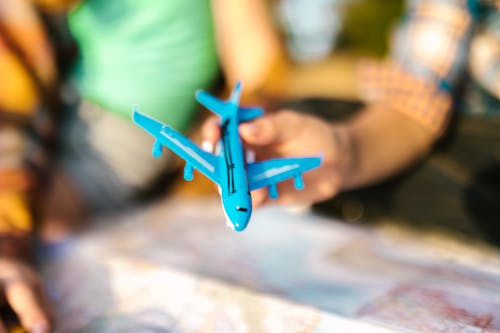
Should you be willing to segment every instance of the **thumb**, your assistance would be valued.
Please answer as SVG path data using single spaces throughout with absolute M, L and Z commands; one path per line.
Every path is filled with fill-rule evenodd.
M 252 145 L 261 146 L 273 144 L 286 140 L 286 138 L 293 130 L 293 122 L 291 122 L 286 112 L 280 112 L 273 114 L 264 116 L 251 122 L 241 124 L 239 128 L 241 137 L 248 143 Z

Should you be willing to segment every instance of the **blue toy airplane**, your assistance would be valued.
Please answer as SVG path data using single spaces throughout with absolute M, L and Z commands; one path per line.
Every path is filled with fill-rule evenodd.
M 162 147 L 166 146 L 186 161 L 184 172 L 184 180 L 193 180 L 193 168 L 197 169 L 219 186 L 219 192 L 221 196 L 223 208 L 230 227 L 237 231 L 241 231 L 245 229 L 251 216 L 252 206 L 250 191 L 268 186 L 270 198 L 276 199 L 278 195 L 276 184 L 290 178 L 294 178 L 295 189 L 304 189 L 302 173 L 315 168 L 321 164 L 321 157 L 290 158 L 276 159 L 259 162 L 246 161 L 241 139 L 237 128 L 241 122 L 249 121 L 263 115 L 263 110 L 259 108 L 248 108 L 238 106 L 241 94 L 241 84 L 238 81 L 228 101 L 222 101 L 204 91 L 196 91 L 196 100 L 213 112 L 219 115 L 221 119 L 220 124 L 221 134 L 216 155 L 203 150 L 177 131 L 141 113 L 134 109 L 133 116 L 134 122 L 151 134 L 156 140 L 153 146 L 152 153 L 154 157 L 160 157 L 162 153 Z

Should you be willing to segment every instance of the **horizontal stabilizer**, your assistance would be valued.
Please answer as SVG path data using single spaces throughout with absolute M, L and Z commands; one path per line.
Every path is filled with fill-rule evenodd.
M 221 100 L 212 95 L 207 92 L 202 90 L 197 90 L 195 96 L 198 102 L 211 111 L 217 114 L 223 118 L 227 118 L 229 115 L 229 107 L 228 103 Z
M 239 121 L 240 123 L 250 121 L 257 118 L 262 116 L 264 114 L 264 110 L 262 108 L 258 107 L 240 107 L 238 111 Z

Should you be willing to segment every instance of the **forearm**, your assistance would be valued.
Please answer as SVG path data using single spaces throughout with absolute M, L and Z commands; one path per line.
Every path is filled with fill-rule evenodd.
M 359 87 L 364 98 L 387 105 L 371 106 L 345 127 L 352 146 L 353 156 L 345 176 L 345 189 L 374 183 L 396 173 L 426 154 L 445 128 L 451 112 L 453 88 L 459 85 L 466 68 L 470 39 L 475 28 L 475 22 L 471 7 L 467 2 L 460 1 L 419 0 L 410 2 L 404 21 L 398 26 L 397 33 L 392 40 L 392 49 L 390 60 L 379 63 L 368 63 L 360 67 Z M 432 45 L 446 45 L 446 47 L 428 47 Z
M 432 132 L 402 113 L 392 110 L 386 105 L 380 104 L 368 106 L 356 117 L 342 126 L 346 137 L 344 141 L 347 146 L 346 163 L 342 188 L 344 190 L 372 184 L 385 179 L 400 171 L 426 154 L 430 149 L 439 135 Z
M 261 0 L 212 0 L 212 5 L 217 43 L 222 66 L 229 84 L 231 85 L 238 80 L 245 81 L 245 91 L 254 91 L 263 85 L 272 68 L 284 55 L 279 40 L 272 23 L 270 12 L 265 1 Z

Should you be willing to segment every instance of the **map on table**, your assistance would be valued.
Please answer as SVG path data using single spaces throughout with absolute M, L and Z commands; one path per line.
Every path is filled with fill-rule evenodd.
M 256 211 L 246 232 L 236 233 L 226 227 L 218 202 L 214 200 L 176 201 L 155 205 L 111 220 L 66 244 L 45 259 L 43 275 L 50 295 L 54 303 L 59 332 L 302 332 L 451 332 L 455 333 L 500 332 L 500 255 L 494 251 L 476 251 L 468 246 L 446 241 L 436 242 L 406 234 L 397 234 L 350 225 L 311 214 L 296 214 L 272 207 Z

